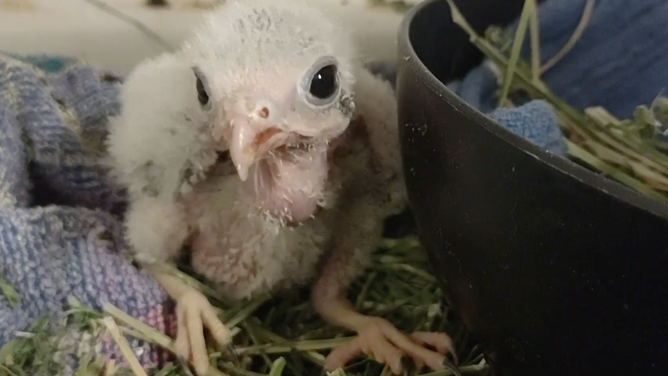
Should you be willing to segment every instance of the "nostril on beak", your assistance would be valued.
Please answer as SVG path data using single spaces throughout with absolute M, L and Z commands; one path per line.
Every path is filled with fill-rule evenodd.
M 270 113 L 268 108 L 266 107 L 262 107 L 259 112 L 259 115 L 260 117 L 265 119 L 268 118 L 268 117 Z
M 249 113 L 251 118 L 255 118 L 257 120 L 264 119 L 268 119 L 272 115 L 276 115 L 273 114 L 274 110 L 274 105 L 271 101 L 265 100 L 257 100 L 254 104 L 253 108 Z

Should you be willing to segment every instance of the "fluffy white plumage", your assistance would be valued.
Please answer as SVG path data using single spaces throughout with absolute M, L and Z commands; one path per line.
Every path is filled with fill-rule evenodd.
M 383 320 L 354 313 L 344 298 L 349 282 L 363 271 L 382 236 L 382 219 L 405 208 L 406 202 L 399 151 L 396 103 L 390 85 L 372 76 L 355 58 L 354 42 L 345 28 L 299 1 L 240 0 L 228 2 L 211 13 L 180 50 L 142 62 L 128 77 L 122 92 L 123 111 L 110 130 L 108 147 L 118 181 L 127 186 L 131 201 L 126 220 L 128 241 L 144 265 L 173 261 L 185 243 L 191 242 L 193 267 L 216 284 L 221 293 L 236 299 L 312 282 L 315 306 L 327 321 L 358 331 L 360 340 L 330 355 L 328 366 L 339 366 L 361 352 L 372 352 L 377 360 L 388 362 L 397 373 L 401 368 L 399 358 L 406 353 L 417 362 L 438 369 L 451 345 L 446 334 L 423 333 L 409 339 Z M 195 320 L 209 327 L 219 342 L 229 341 L 228 331 L 213 317 L 205 299 L 169 277 L 156 272 L 156 277 L 178 303 L 179 325 L 177 352 L 192 356 L 200 372 L 207 367 L 202 335 L 185 329 L 183 322 Z M 417 344 L 435 344 L 440 354 Z M 335 82 L 327 79 L 334 66 Z M 383 338 L 396 346 L 388 348 Z

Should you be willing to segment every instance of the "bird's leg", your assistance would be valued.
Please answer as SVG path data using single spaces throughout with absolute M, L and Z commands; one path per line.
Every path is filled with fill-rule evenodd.
M 230 343 L 231 336 L 229 331 L 218 319 L 215 311 L 205 296 L 181 280 L 171 275 L 162 268 L 160 264 L 175 259 L 190 234 L 188 223 L 186 219 L 185 210 L 181 204 L 151 196 L 134 197 L 125 219 L 128 240 L 136 252 L 135 258 L 163 288 L 176 303 L 177 325 L 177 337 L 174 346 L 175 353 L 179 356 L 192 361 L 198 373 L 204 374 L 208 368 L 209 361 L 204 339 L 204 325 L 208 328 L 215 339 L 223 344 Z
M 174 349 L 177 356 L 191 360 L 198 374 L 205 375 L 209 366 L 209 359 L 204 337 L 204 327 L 208 328 L 215 340 L 222 345 L 226 345 L 230 343 L 232 337 L 230 331 L 218 318 L 214 308 L 203 294 L 179 279 L 157 268 L 149 269 L 152 275 L 161 285 L 176 303 L 177 325 L 177 332 Z
M 419 369 L 425 365 L 436 371 L 449 367 L 459 375 L 457 368 L 448 358 L 446 354 L 451 353 L 457 362 L 452 342 L 449 336 L 444 333 L 417 332 L 407 335 L 401 332 L 385 319 L 378 317 L 367 316 L 355 311 L 347 300 L 340 295 L 327 296 L 325 284 L 334 282 L 321 278 L 316 287 L 313 297 L 314 303 L 325 320 L 334 325 L 344 327 L 358 333 L 357 337 L 349 343 L 334 350 L 329 354 L 326 360 L 326 368 L 331 371 L 344 366 L 356 357 L 363 354 L 372 357 L 378 362 L 387 364 L 395 374 L 399 374 L 406 369 L 405 355 L 409 356 Z M 436 351 L 431 350 L 424 345 L 432 346 Z
M 418 332 L 408 335 L 401 332 L 392 324 L 384 318 L 367 316 L 356 311 L 345 297 L 345 291 L 351 281 L 363 271 L 363 265 L 370 265 L 370 257 L 382 236 L 382 226 L 361 213 L 371 213 L 364 202 L 357 201 L 347 213 L 349 220 L 337 230 L 347 235 L 338 239 L 324 256 L 321 271 L 312 291 L 312 301 L 319 314 L 330 324 L 346 328 L 357 333 L 357 337 L 347 344 L 332 351 L 326 359 L 326 367 L 331 371 L 343 366 L 359 355 L 366 354 L 379 362 L 387 364 L 396 375 L 406 370 L 405 361 L 411 359 L 417 367 L 427 366 L 436 372 L 447 367 L 459 374 L 459 372 L 447 356 L 450 352 L 457 363 L 453 343 L 446 333 L 434 333 Z

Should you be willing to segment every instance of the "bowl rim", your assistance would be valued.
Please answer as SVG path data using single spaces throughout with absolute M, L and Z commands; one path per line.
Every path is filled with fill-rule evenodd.
M 618 182 L 591 171 L 567 159 L 552 153 L 507 129 L 474 107 L 467 103 L 453 92 L 437 78 L 432 73 L 419 58 L 412 45 L 410 38 L 410 30 L 412 22 L 417 14 L 434 3 L 447 0 L 425 0 L 412 7 L 404 16 L 400 24 L 397 38 L 399 59 L 403 60 L 402 64 L 412 71 L 420 81 L 432 91 L 451 105 L 458 111 L 494 136 L 504 141 L 509 145 L 550 168 L 560 172 L 622 202 L 668 220 L 668 204 L 662 203 Z

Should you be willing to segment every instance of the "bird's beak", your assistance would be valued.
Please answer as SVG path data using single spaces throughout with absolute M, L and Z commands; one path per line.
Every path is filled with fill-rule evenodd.
M 272 127 L 260 126 L 254 122 L 248 117 L 240 117 L 234 119 L 231 123 L 231 136 L 228 141 L 230 156 L 240 178 L 243 182 L 247 179 L 248 173 L 252 165 L 270 150 L 282 145 L 287 138 L 286 134 L 277 128 Z

